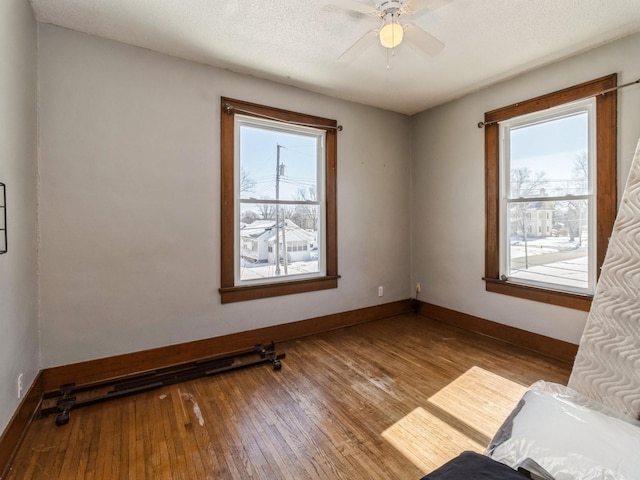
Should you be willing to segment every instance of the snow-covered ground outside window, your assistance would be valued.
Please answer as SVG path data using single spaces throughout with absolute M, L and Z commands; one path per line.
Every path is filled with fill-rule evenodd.
M 583 238 L 582 242 L 570 241 L 569 237 L 550 237 L 526 241 L 526 247 L 524 241 L 512 241 L 510 246 L 511 262 L 511 271 L 510 278 L 530 281 L 559 284 L 571 287 L 584 288 L 588 285 L 588 248 L 587 239 Z

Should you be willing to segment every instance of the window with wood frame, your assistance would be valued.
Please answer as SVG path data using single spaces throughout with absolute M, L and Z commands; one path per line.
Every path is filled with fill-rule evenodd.
M 332 288 L 337 288 L 336 188 L 337 121 L 227 98 L 221 98 L 221 301 L 227 303 Z
M 616 213 L 617 79 L 614 74 L 559 91 L 485 113 L 486 232 L 485 277 L 487 291 L 588 311 L 606 250 Z

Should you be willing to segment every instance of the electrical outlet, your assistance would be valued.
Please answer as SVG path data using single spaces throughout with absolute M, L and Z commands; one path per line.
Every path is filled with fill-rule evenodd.
M 416 291 L 417 293 L 421 293 L 421 283 L 419 282 L 417 283 L 416 284 Z
M 379 286 L 378 289 L 378 296 L 381 297 L 382 297 L 384 292 L 383 287 L 384 286 Z
M 22 398 L 23 388 L 23 373 L 20 373 L 17 378 L 17 395 L 18 399 L 21 399 Z

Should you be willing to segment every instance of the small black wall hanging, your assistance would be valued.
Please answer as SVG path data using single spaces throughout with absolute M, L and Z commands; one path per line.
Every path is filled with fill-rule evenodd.
M 0 254 L 3 254 L 7 252 L 7 233 L 6 192 L 6 187 L 4 183 L 0 183 Z

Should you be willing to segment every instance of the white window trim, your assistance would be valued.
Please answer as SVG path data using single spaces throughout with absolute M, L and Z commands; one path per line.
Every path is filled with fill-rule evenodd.
M 283 283 L 300 280 L 320 278 L 327 276 L 327 252 L 325 239 L 326 231 L 326 194 L 325 190 L 326 182 L 325 160 L 326 148 L 326 130 L 261 118 L 236 114 L 234 125 L 234 182 L 236 195 L 234 201 L 234 286 L 244 286 Z M 319 229 L 317 237 L 318 247 L 318 272 L 303 274 L 292 274 L 256 279 L 241 280 L 241 266 L 242 240 L 240 236 L 241 200 L 240 196 L 241 166 L 240 131 L 243 126 L 248 126 L 278 132 L 292 133 L 316 138 L 318 149 L 316 153 L 317 180 L 316 185 L 316 201 L 311 203 L 319 208 Z
M 596 154 L 597 150 L 596 139 L 596 100 L 594 96 L 586 99 L 557 106 L 541 112 L 536 112 L 508 119 L 499 123 L 500 133 L 500 144 L 499 153 L 501 177 L 500 182 L 500 210 L 499 214 L 500 222 L 499 228 L 500 242 L 500 276 L 514 283 L 565 292 L 594 295 L 597 279 L 597 237 L 595 229 L 597 218 L 597 188 L 596 170 L 597 161 Z M 588 193 L 584 195 L 574 196 L 560 196 L 528 197 L 522 201 L 532 202 L 539 201 L 560 201 L 572 199 L 588 199 L 589 240 L 588 245 L 588 285 L 585 289 L 556 283 L 544 282 L 509 276 L 510 254 L 510 233 L 509 204 L 519 202 L 509 198 L 508 186 L 510 185 L 509 145 L 509 133 L 512 129 L 573 115 L 584 112 L 588 114 L 588 166 L 589 170 Z

